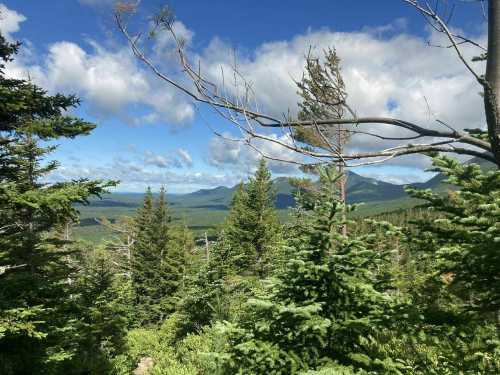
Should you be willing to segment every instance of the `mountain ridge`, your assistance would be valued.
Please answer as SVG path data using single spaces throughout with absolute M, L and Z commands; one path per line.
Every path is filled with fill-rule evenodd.
M 362 176 L 353 172 L 349 171 L 347 179 L 347 191 L 349 203 L 354 203 L 391 200 L 400 198 L 406 196 L 404 189 L 404 185 L 395 184 L 379 180 L 374 178 Z M 181 194 L 167 194 L 167 200 L 171 206 L 187 208 L 200 208 L 218 210 L 227 210 L 238 185 L 232 187 L 220 186 L 210 189 L 200 189 L 191 193 Z M 96 199 L 91 201 L 90 205 L 96 207 L 138 207 L 142 201 L 143 193 L 114 192 L 106 195 L 100 200 Z M 278 177 L 272 180 L 276 198 L 276 208 L 283 209 L 294 206 L 294 198 L 293 193 L 295 189 L 289 182 L 289 177 Z
M 369 177 L 364 176 L 348 170 L 347 175 L 347 197 L 348 203 L 367 203 L 376 202 L 381 203 L 407 197 L 405 186 L 412 186 L 422 189 L 429 189 L 444 190 L 448 187 L 445 182 L 445 176 L 437 174 L 425 182 L 405 184 L 396 184 Z M 232 187 L 220 186 L 209 189 L 200 189 L 193 192 L 182 194 L 167 194 L 167 200 L 171 206 L 181 208 L 217 210 L 228 210 L 233 196 L 239 184 Z M 90 205 L 96 207 L 138 207 L 142 201 L 143 193 L 117 193 L 106 194 L 102 200 L 93 200 Z M 289 177 L 277 177 L 272 180 L 276 198 L 276 208 L 285 209 L 295 205 L 293 193 L 295 189 L 289 182 Z M 484 170 L 492 169 L 492 164 L 483 160 L 471 159 L 468 163 L 478 163 Z

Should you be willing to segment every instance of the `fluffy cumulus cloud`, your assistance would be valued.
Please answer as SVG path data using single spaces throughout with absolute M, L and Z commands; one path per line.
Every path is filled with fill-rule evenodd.
M 187 150 L 182 149 L 178 149 L 175 153 L 171 153 L 170 155 L 160 155 L 148 150 L 144 152 L 144 157 L 142 161 L 144 165 L 148 166 L 152 166 L 163 169 L 174 168 L 180 169 L 183 168 L 191 168 L 193 165 L 193 161 L 191 156 Z
M 342 71 L 349 95 L 349 102 L 359 116 L 387 116 L 413 121 L 425 127 L 444 128 L 435 119 L 443 121 L 457 129 L 484 127 L 484 114 L 482 108 L 482 99 L 479 94 L 480 88 L 461 63 L 452 49 L 429 47 L 429 43 L 433 45 L 447 45 L 442 35 L 429 31 L 425 38 L 404 33 L 405 22 L 399 20 L 393 24 L 379 28 L 347 33 L 328 30 L 312 31 L 289 40 L 262 44 L 251 56 L 238 56 L 238 70 L 252 85 L 258 101 L 265 110 L 277 116 L 297 109 L 298 98 L 294 81 L 300 79 L 303 71 L 305 53 L 312 47 L 312 52 L 321 57 L 323 49 L 335 48 L 342 60 Z M 220 79 L 221 66 L 226 73 L 231 71 L 233 48 L 215 38 L 203 53 L 207 74 L 215 80 Z M 395 146 L 395 142 L 382 142 L 368 136 L 356 136 L 350 142 L 348 150 L 353 152 L 362 151 L 372 151 Z M 368 125 L 362 129 L 393 137 L 404 135 L 404 131 L 393 126 Z M 413 157 L 396 160 L 393 164 L 427 166 L 427 161 L 423 158 Z M 235 157 L 235 148 L 228 147 L 217 152 L 226 152 L 226 157 L 218 157 L 240 163 L 242 158 Z M 481 51 L 464 48 L 464 53 L 468 59 Z M 480 74 L 484 71 L 484 65 L 480 63 L 474 66 Z M 481 34 L 478 38 L 483 44 L 487 37 Z
M 291 137 L 287 135 L 280 136 L 274 135 L 268 136 L 274 141 L 260 140 L 252 141 L 252 147 L 232 139 L 228 132 L 220 136 L 215 136 L 209 142 L 209 148 L 208 163 L 221 169 L 227 168 L 241 171 L 248 174 L 253 173 L 255 170 L 259 160 L 264 156 L 268 158 L 268 166 L 271 171 L 276 174 L 292 174 L 298 171 L 297 167 L 300 162 L 304 161 L 304 157 L 287 148 L 282 145 L 294 145 Z
M 26 20 L 25 16 L 15 11 L 8 8 L 2 2 L 0 5 L 0 30 L 5 37 L 9 40 L 12 40 L 12 33 L 19 31 L 21 23 Z
M 10 66 L 10 74 L 16 76 L 25 76 L 28 72 L 36 82 L 53 91 L 75 92 L 83 98 L 89 109 L 93 114 L 101 117 L 116 116 L 129 123 L 137 125 L 154 122 L 180 124 L 192 119 L 194 114 L 192 106 L 172 89 L 161 84 L 140 66 L 127 47 L 110 50 L 95 42 L 90 43 L 91 52 L 86 51 L 75 43 L 63 41 L 51 45 L 43 65 L 27 66 Z M 128 110 L 142 105 L 149 113 L 140 117 Z
M 90 113 L 100 117 L 117 117 L 130 124 L 137 125 L 152 123 L 166 123 L 176 125 L 181 125 L 193 119 L 194 111 L 192 105 L 176 90 L 163 84 L 139 63 L 127 46 L 108 46 L 90 40 L 86 44 L 86 49 L 74 42 L 62 41 L 51 44 L 44 58 L 38 58 L 35 64 L 29 57 L 34 54 L 28 43 L 21 56 L 7 66 L 6 74 L 18 78 L 30 78 L 36 83 L 53 92 L 57 91 L 75 93 L 83 99 Z M 1 31 L 8 35 L 19 30 L 19 24 L 26 18 L 0 4 L 1 15 L 6 19 L 0 23 Z M 191 35 L 188 29 L 178 21 L 176 28 L 187 38 Z M 166 42 L 160 38 L 156 43 L 160 49 Z M 146 114 L 136 115 L 142 111 Z M 173 68 L 166 65 L 166 69 Z
M 183 193 L 203 188 L 210 188 L 216 186 L 233 186 L 243 179 L 245 175 L 234 173 L 210 173 L 190 171 L 177 171 L 153 166 L 132 160 L 120 158 L 116 158 L 111 162 L 97 166 L 87 166 L 76 163 L 70 166 L 63 165 L 49 175 L 46 181 L 50 183 L 54 182 L 69 181 L 80 178 L 99 179 L 107 180 L 111 179 L 121 181 L 117 188 L 118 191 L 132 191 L 143 192 L 146 186 L 151 186 L 154 190 L 158 190 L 162 186 L 166 186 L 169 192 L 176 193 Z

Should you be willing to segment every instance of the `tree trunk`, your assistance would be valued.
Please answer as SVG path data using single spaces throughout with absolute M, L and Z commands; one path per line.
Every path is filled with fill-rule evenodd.
M 488 47 L 485 89 L 484 97 L 485 103 L 485 110 L 488 129 L 488 134 L 497 164 L 500 168 L 500 128 L 498 98 L 500 98 L 500 0 L 489 0 L 488 11 Z
M 207 233 L 206 231 L 204 234 L 205 247 L 206 257 L 206 262 L 208 263 L 210 259 L 210 251 L 208 238 Z
M 347 176 L 345 173 L 344 163 L 340 163 L 338 166 L 338 171 L 341 175 L 340 179 L 338 180 L 339 196 L 340 200 L 344 205 L 344 206 L 342 214 L 342 218 L 344 222 L 341 229 L 341 233 L 343 236 L 347 236 L 348 231 L 347 230 L 347 225 L 345 222 L 347 219 L 346 213 L 347 195 L 346 189 L 347 181 Z

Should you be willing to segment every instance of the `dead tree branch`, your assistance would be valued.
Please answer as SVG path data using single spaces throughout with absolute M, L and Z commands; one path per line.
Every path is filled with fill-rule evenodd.
M 500 147 L 493 145 L 491 136 L 489 142 L 466 132 L 457 130 L 446 123 L 446 130 L 430 129 L 412 122 L 394 118 L 365 116 L 359 117 L 347 102 L 346 97 L 339 94 L 337 100 L 330 100 L 323 95 L 327 88 L 311 86 L 306 88 L 307 92 L 321 104 L 339 108 L 342 112 L 342 116 L 332 116 L 332 118 L 310 119 L 306 118 L 295 119 L 286 114 L 281 118 L 261 110 L 257 104 L 257 97 L 252 84 L 246 80 L 235 64 L 232 68 L 233 87 L 228 87 L 227 73 L 221 68 L 220 84 L 209 79 L 202 71 L 201 62 L 191 64 L 184 42 L 177 37 L 171 13 L 166 9 L 161 17 L 156 18 L 156 27 L 167 32 L 174 42 L 176 54 L 183 74 L 181 79 L 165 72 L 149 58 L 142 46 L 142 33 L 132 34 L 127 27 L 126 12 L 117 10 L 115 14 L 116 23 L 129 44 L 135 56 L 147 66 L 159 79 L 188 96 L 194 103 L 205 104 L 236 128 L 241 133 L 241 142 L 258 151 L 254 141 L 273 143 L 288 151 L 296 154 L 307 161 L 294 161 L 259 151 L 261 155 L 273 160 L 311 165 L 359 160 L 361 164 L 371 164 L 405 155 L 434 152 L 445 152 L 479 157 L 500 164 Z M 423 15 L 436 30 L 445 34 L 452 48 L 464 66 L 485 90 L 489 85 L 482 75 L 476 72 L 461 50 L 462 44 L 469 44 L 482 50 L 485 48 L 471 39 L 452 32 L 448 24 L 452 11 L 445 17 L 439 15 L 437 10 L 426 3 L 416 0 L 403 0 Z M 417 145 L 406 143 L 392 149 L 363 153 L 349 153 L 334 147 L 324 132 L 341 125 L 349 135 L 362 135 L 385 141 L 409 141 L 428 137 L 430 142 Z M 310 127 L 316 130 L 323 141 L 316 147 L 301 143 L 294 135 L 293 128 L 305 128 Z M 375 130 L 377 126 L 389 126 L 405 130 L 410 134 L 406 136 L 396 137 L 387 136 Z M 284 132 L 292 138 L 284 140 L 268 132 L 273 130 Z M 445 124 L 440 119 L 435 120 L 440 124 Z M 346 119 L 343 112 L 350 114 Z M 336 87 L 329 87 L 330 91 Z

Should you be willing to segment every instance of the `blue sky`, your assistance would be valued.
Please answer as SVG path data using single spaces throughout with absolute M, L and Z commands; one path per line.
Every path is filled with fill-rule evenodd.
M 184 192 L 221 185 L 232 185 L 251 173 L 259 156 L 240 144 L 229 144 L 214 136 L 207 124 L 234 136 L 234 131 L 206 108 L 195 110 L 187 98 L 159 81 L 142 65 L 135 60 L 113 22 L 111 1 L 99 0 L 4 0 L 1 4 L 0 30 L 10 38 L 24 41 L 23 53 L 7 70 L 13 76 L 29 76 L 37 83 L 53 92 L 76 93 L 84 103 L 74 113 L 99 125 L 92 135 L 76 140 L 62 141 L 54 157 L 61 161 L 61 169 L 50 178 L 56 180 L 80 177 L 120 179 L 120 191 L 143 191 L 149 184 L 155 189 L 164 184 L 170 192 Z M 427 47 L 427 41 L 440 42 L 440 37 L 431 32 L 422 18 L 401 0 L 269 1 L 174 0 L 169 2 L 176 15 L 179 32 L 187 38 L 190 53 L 201 58 L 208 71 L 216 71 L 236 49 L 241 69 L 256 86 L 263 107 L 272 113 L 282 113 L 295 107 L 297 100 L 292 79 L 300 76 L 304 56 L 310 45 L 319 50 L 332 46 L 336 47 L 342 59 L 348 90 L 359 114 L 401 116 L 435 127 L 434 118 L 444 119 L 458 128 L 483 126 L 479 91 L 450 50 Z M 398 183 L 422 180 L 430 176 L 422 172 L 429 164 L 424 157 L 410 157 L 386 164 L 354 169 L 359 173 Z M 463 4 L 455 10 L 454 24 L 479 40 L 485 40 L 485 31 L 480 9 L 474 4 Z M 154 0 L 142 0 L 138 19 L 152 12 L 165 2 Z M 288 175 L 297 173 L 294 166 L 271 163 L 272 173 Z M 352 150 L 373 150 L 373 141 L 359 138 L 350 146 Z M 167 58 L 161 67 L 175 75 L 180 72 Z M 273 146 L 261 145 L 271 155 L 289 155 Z

